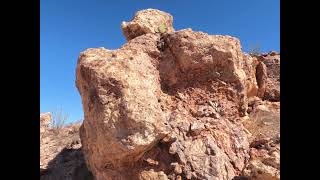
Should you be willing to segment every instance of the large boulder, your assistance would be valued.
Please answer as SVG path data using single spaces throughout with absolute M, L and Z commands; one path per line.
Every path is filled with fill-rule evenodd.
M 250 142 L 248 130 L 242 125 L 242 119 L 248 112 L 248 97 L 255 97 L 258 93 L 258 86 L 256 68 L 259 62 L 256 57 L 243 54 L 239 39 L 229 36 L 211 35 L 186 29 L 175 32 L 172 27 L 172 18 L 169 14 L 156 10 L 149 10 L 139 11 L 132 22 L 123 24 L 123 32 L 129 41 L 118 50 L 110 50 L 103 48 L 90 48 L 80 54 L 76 69 L 76 85 L 81 95 L 85 118 L 80 130 L 81 142 L 87 165 L 97 180 L 114 179 L 224 179 L 230 180 L 242 174 L 250 159 Z M 156 30 L 164 21 L 170 30 L 160 32 Z
M 173 26 L 172 28 L 173 18 L 170 14 L 154 9 L 145 9 L 147 10 L 142 10 L 137 12 L 134 17 L 132 21 L 128 22 L 122 22 L 122 31 L 124 35 L 128 41 L 136 37 L 149 33 L 165 33 L 165 32 L 169 33 L 174 31 Z
M 165 126 L 165 117 L 161 109 L 158 99 L 161 93 L 159 78 L 156 68 L 151 64 L 151 58 L 145 53 L 141 51 L 131 51 L 121 50 L 111 51 L 104 49 L 89 49 L 81 54 L 77 68 L 77 86 L 81 95 L 85 115 L 85 119 L 82 127 L 80 133 L 84 151 L 85 151 L 89 166 L 95 174 L 98 179 L 106 179 L 111 178 L 108 169 L 112 171 L 121 171 L 121 168 L 132 165 L 141 158 L 145 151 L 151 148 L 162 138 L 166 135 Z

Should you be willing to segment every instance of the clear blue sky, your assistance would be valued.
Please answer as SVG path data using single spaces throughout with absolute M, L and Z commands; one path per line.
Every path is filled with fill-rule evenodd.
M 192 0 L 93 0 L 41 0 L 40 3 L 40 48 L 40 112 L 54 111 L 57 107 L 61 107 L 64 111 L 70 115 L 69 122 L 78 120 L 83 118 L 83 114 L 81 100 L 75 85 L 75 72 L 76 64 L 79 53 L 87 48 L 102 47 L 110 49 L 115 49 L 120 47 L 125 43 L 125 39 L 121 32 L 120 25 L 122 21 L 129 21 L 134 15 L 136 11 L 147 8 L 154 8 L 165 11 L 173 15 L 174 19 L 174 28 L 177 30 L 191 27 L 195 31 L 202 31 L 211 34 L 231 35 L 240 39 L 244 51 L 248 50 L 249 44 L 254 44 L 259 43 L 263 51 L 268 51 L 273 50 L 280 51 L 280 0 L 274 0 Z

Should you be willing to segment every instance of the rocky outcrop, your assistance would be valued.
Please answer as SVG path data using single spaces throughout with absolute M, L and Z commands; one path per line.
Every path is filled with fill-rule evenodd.
M 122 31 L 128 41 L 136 37 L 149 33 L 169 33 L 174 31 L 173 26 L 172 28 L 173 18 L 170 14 L 154 9 L 145 9 L 147 10 L 139 11 L 137 12 L 133 20 L 129 22 L 122 22 Z
M 201 32 L 194 32 L 190 29 L 174 31 L 172 27 L 172 18 L 169 14 L 156 10 L 149 9 L 138 12 L 132 22 L 122 24 L 124 34 L 129 41 L 118 50 L 110 50 L 102 48 L 90 48 L 80 54 L 76 70 L 76 85 L 81 95 L 85 118 L 80 130 L 81 143 L 87 165 L 97 180 L 114 179 L 231 179 L 242 176 L 253 176 L 256 171 L 251 167 L 258 167 L 253 158 L 251 143 L 257 139 L 251 127 L 257 128 L 253 123 L 245 127 L 259 108 L 253 105 L 251 99 L 261 94 L 267 100 L 271 100 L 269 84 L 274 82 L 273 69 L 266 64 L 260 73 L 261 66 L 259 58 L 246 55 L 241 51 L 240 41 L 232 36 L 211 35 Z M 161 24 L 166 24 L 166 31 L 156 30 Z M 279 128 L 272 125 L 268 128 Z
M 52 118 L 51 113 L 49 112 L 44 113 L 40 114 L 40 134 L 41 136 L 44 132 L 45 133 L 46 130 L 51 122 Z
M 77 72 L 77 85 L 81 94 L 85 113 L 85 120 L 80 131 L 83 148 L 86 153 L 89 166 L 96 174 L 98 179 L 104 179 L 112 173 L 104 174 L 110 170 L 122 171 L 120 169 L 132 165 L 139 160 L 145 151 L 151 148 L 161 139 L 165 136 L 165 117 L 158 102 L 158 98 L 161 93 L 159 78 L 149 56 L 143 52 L 128 53 L 120 50 L 111 52 L 103 49 L 93 49 L 85 52 L 80 56 Z M 91 54 L 97 55 L 91 58 Z
M 50 121 L 51 123 L 52 117 L 52 116 L 50 112 L 45 112 L 47 113 L 41 113 L 40 116 L 40 125 L 43 126 L 49 125 Z
M 273 52 L 268 53 L 257 56 L 258 60 L 260 64 L 259 68 L 257 68 L 257 77 L 259 77 L 259 81 L 261 85 L 261 90 L 260 88 L 261 96 L 264 100 L 279 102 L 280 100 L 280 54 L 273 51 Z
M 81 144 L 79 134 L 79 130 L 80 124 L 75 124 L 59 128 L 60 129 L 54 129 L 48 126 L 51 122 L 51 116 L 50 113 L 40 114 L 40 127 L 42 127 L 42 131 L 40 133 L 40 180 L 56 180 L 60 179 L 69 180 L 93 180 L 93 177 L 91 173 L 87 168 L 81 149 Z
M 249 119 L 245 120 L 243 123 L 245 127 L 250 133 L 249 139 L 250 145 L 250 159 L 243 171 L 243 176 L 249 177 L 255 180 L 273 180 L 280 179 L 280 102 L 273 102 L 263 101 L 258 98 L 252 98 L 249 102 L 249 108 L 250 110 Z
M 249 107 L 250 111 L 249 116 L 250 120 L 244 121 L 243 123 L 246 128 L 252 133 L 252 138 L 275 138 L 279 136 L 280 134 L 280 102 L 274 102 L 264 101 L 258 98 L 251 98 L 253 99 L 249 99 Z
M 246 94 L 248 98 L 252 97 L 259 96 L 259 91 L 261 89 L 260 86 L 262 86 L 258 83 L 260 83 L 259 78 L 261 77 L 257 74 L 257 70 L 259 67 L 259 62 L 257 59 L 257 58 L 251 56 L 243 53 L 243 59 L 242 64 L 243 62 L 243 68 L 246 74 L 246 88 L 247 94 Z
M 242 175 L 249 178 L 249 179 L 258 180 L 279 180 L 280 178 L 280 137 L 275 137 L 277 138 L 269 139 L 271 138 L 262 139 L 253 142 L 251 146 L 250 153 L 250 159 L 245 168 Z

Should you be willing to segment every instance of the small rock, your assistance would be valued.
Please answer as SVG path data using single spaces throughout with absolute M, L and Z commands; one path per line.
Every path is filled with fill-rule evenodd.
M 201 131 L 205 129 L 205 127 L 204 123 L 196 121 L 195 121 L 191 123 L 191 130 L 192 134 L 197 135 L 198 135 L 202 132 Z
M 176 154 L 178 150 L 178 142 L 173 142 L 175 143 L 172 143 L 169 149 L 169 153 L 172 154 Z
M 159 163 L 159 162 L 150 158 L 149 157 L 146 161 L 149 165 L 154 166 L 158 165 Z
M 220 116 L 217 112 L 215 108 L 211 106 L 201 105 L 201 107 L 200 105 L 196 114 L 198 115 L 196 116 L 203 117 L 212 117 L 216 119 L 220 118 Z M 214 104 L 213 105 L 214 107 Z
M 180 166 L 179 164 L 175 162 L 176 163 L 171 163 L 171 166 L 173 166 L 175 174 L 176 173 L 177 174 L 181 174 L 182 172 L 181 164 Z
M 272 56 L 274 56 L 278 54 L 276 51 L 271 51 L 270 54 Z
M 192 174 L 189 170 L 186 174 L 186 178 L 188 179 L 192 179 Z

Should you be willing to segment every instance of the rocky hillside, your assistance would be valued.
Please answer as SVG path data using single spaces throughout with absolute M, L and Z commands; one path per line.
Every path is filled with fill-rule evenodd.
M 92 174 L 88 170 L 85 163 L 81 149 L 81 144 L 79 134 L 79 130 L 80 124 L 75 124 L 59 128 L 53 128 L 50 126 L 52 122 L 51 113 L 44 113 L 40 115 L 40 180 L 93 180 Z
M 103 48 L 89 48 L 80 54 L 76 70 L 76 85 L 81 95 L 85 119 L 80 128 L 81 145 L 76 146 L 81 158 L 70 156 L 72 161 L 81 159 L 83 153 L 85 162 L 80 165 L 73 163 L 75 170 L 78 166 L 87 167 L 97 180 L 144 180 L 169 179 L 173 180 L 186 179 L 228 180 L 237 179 L 254 179 L 267 180 L 280 179 L 280 67 L 280 53 L 272 52 L 259 55 L 248 55 L 242 51 L 239 39 L 230 36 L 210 35 L 203 32 L 195 32 L 190 29 L 176 30 L 172 26 L 173 18 L 170 14 L 154 9 L 138 11 L 131 21 L 122 23 L 122 30 L 128 42 L 119 49 L 111 50 Z M 62 152 L 50 145 L 50 151 Z M 86 168 L 79 169 L 84 172 L 89 172 Z M 58 161 L 63 168 L 65 163 Z M 71 137 L 72 133 L 62 137 Z M 55 142 L 49 138 L 46 142 Z M 69 176 L 68 179 L 80 179 Z M 41 159 L 47 159 L 42 155 Z

